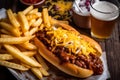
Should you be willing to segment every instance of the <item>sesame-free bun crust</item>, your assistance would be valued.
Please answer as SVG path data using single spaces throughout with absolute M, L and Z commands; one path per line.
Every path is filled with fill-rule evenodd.
M 81 78 L 85 78 L 90 76 L 94 73 L 93 72 L 92 70 L 84 69 L 73 64 L 69 63 L 60 64 L 60 60 L 52 53 L 48 50 L 44 44 L 37 38 L 34 38 L 35 45 L 37 46 L 41 56 L 49 62 L 60 70 L 72 76 L 78 77 Z
M 36 46 L 37 46 L 41 56 L 46 59 L 46 60 L 52 64 L 60 70 L 72 76 L 73 76 L 81 78 L 86 78 L 92 75 L 93 73 L 93 71 L 91 70 L 82 68 L 77 66 L 77 65 L 69 63 L 66 63 L 60 64 L 61 60 L 57 57 L 51 52 L 50 52 L 44 44 L 36 37 L 35 36 L 34 41 Z M 51 23 L 55 25 L 58 25 L 62 27 L 67 30 L 72 31 L 81 36 L 84 40 L 88 41 L 91 45 L 93 45 L 98 52 L 98 54 L 95 54 L 99 56 L 102 54 L 102 50 L 100 46 L 96 41 L 89 37 L 88 37 L 85 35 L 80 34 L 79 32 L 72 27 L 66 24 L 58 22 L 57 20 L 51 19 L 52 22 Z

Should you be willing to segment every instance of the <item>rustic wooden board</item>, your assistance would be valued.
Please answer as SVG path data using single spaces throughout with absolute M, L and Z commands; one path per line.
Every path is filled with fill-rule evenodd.
M 117 24 L 113 33 L 110 39 L 105 41 L 98 41 L 102 47 L 103 50 L 106 51 L 108 66 L 111 76 L 111 79 L 109 80 L 119 80 L 120 78 L 120 21 L 118 21 L 118 24 Z M 0 8 L 6 8 L 6 9 L 10 8 L 15 11 L 18 12 L 16 11 L 22 10 L 24 9 L 19 2 L 19 0 L 0 0 Z M 91 30 L 78 29 L 81 31 L 85 32 L 85 34 L 89 35 L 90 37 L 90 35 L 89 31 Z M 7 71 L 2 70 L 4 68 L 0 69 L 1 70 L 3 71 L 0 72 L 4 71 L 6 75 L 3 76 L 8 77 L 9 80 L 10 76 L 9 78 L 7 72 Z M 4 79 L 0 77 L 0 80 L 6 80 Z

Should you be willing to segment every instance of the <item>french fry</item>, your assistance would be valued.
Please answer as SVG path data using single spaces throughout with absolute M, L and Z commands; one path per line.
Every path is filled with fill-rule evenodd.
M 12 55 L 8 54 L 0 54 L 0 60 L 10 60 L 14 59 Z
M 30 14 L 26 15 L 27 20 L 29 21 L 33 19 L 37 19 L 39 17 L 35 14 Z
M 44 26 L 49 27 L 51 26 L 51 22 L 49 16 L 47 8 L 43 9 L 43 11 L 42 12 L 38 12 L 38 8 L 33 9 L 33 5 L 30 6 L 24 10 L 17 13 L 13 13 L 11 9 L 9 9 L 6 11 L 8 16 L 8 18 L 4 18 L 3 20 L 0 20 L 0 27 L 1 25 L 0 34 L 1 32 L 0 37 L 0 65 L 3 66 L 10 68 L 15 69 L 22 71 L 26 71 L 30 69 L 40 80 L 43 76 L 47 76 L 50 74 L 47 71 L 49 68 L 45 62 L 42 58 L 38 53 L 36 45 L 34 45 L 32 38 L 35 37 L 35 33 L 44 28 Z
M 25 15 L 33 9 L 33 5 L 32 5 L 28 7 L 24 10 L 23 11 L 24 16 Z
M 12 35 L 10 32 L 4 29 L 0 29 L 0 32 L 8 35 Z
M 4 46 L 10 54 L 22 62 L 27 64 L 33 67 L 41 67 L 41 65 L 40 64 L 29 57 L 25 55 L 17 48 L 15 46 L 4 44 Z
M 9 20 L 14 27 L 17 28 L 20 26 L 19 22 L 18 21 L 14 15 L 11 9 L 8 9 L 7 12 L 7 14 L 9 18 Z
M 39 68 L 41 72 L 44 76 L 49 76 L 49 73 L 42 67 L 40 68 Z
M 69 22 L 67 21 L 59 20 L 60 23 L 69 24 Z
M 37 52 L 35 51 L 25 51 L 27 52 L 22 52 L 23 54 L 30 57 L 34 56 Z
M 38 31 L 38 27 L 34 27 L 29 31 L 29 35 L 33 35 Z
M 14 45 L 22 52 L 28 51 L 27 50 L 18 44 Z
M 39 68 L 31 68 L 31 70 L 40 80 L 43 76 Z M 33 57 L 31 57 L 33 60 L 37 62 L 37 60 Z
M 39 28 L 38 30 L 42 30 L 44 28 L 44 24 L 42 23 Z
M 50 16 L 49 15 L 50 24 L 53 25 L 57 23 L 57 20 L 54 19 Z
M 29 31 L 25 31 L 27 32 L 23 32 L 23 35 L 27 37 L 30 36 Z M 29 42 L 29 41 L 28 40 L 28 42 Z
M 37 19 L 33 19 L 29 21 L 29 26 L 30 26 L 37 21 L 35 20 Z
M 40 79 L 43 77 L 41 71 L 40 72 L 39 68 L 31 68 L 31 71 Z
M 18 12 L 18 16 L 20 21 L 21 21 L 21 27 L 23 32 L 25 32 L 29 30 L 29 28 L 28 21 L 26 17 L 22 12 Z
M 46 27 L 50 27 L 51 25 L 49 20 L 49 16 L 47 8 L 44 8 L 42 12 L 43 16 L 43 20 L 45 21 L 43 21 Z
M 1 34 L 0 38 L 1 37 L 2 38 L 10 38 L 15 36 L 5 34 Z
M 28 14 L 34 14 L 38 12 L 38 8 L 34 8 L 36 9 L 32 9 L 29 13 L 28 11 Z
M 40 26 L 42 22 L 42 18 L 37 19 L 36 21 L 32 26 L 36 27 Z
M 41 12 L 36 12 L 38 13 L 34 13 L 39 17 L 43 17 L 42 16 Z
M 35 54 L 35 56 L 37 60 L 42 66 L 45 70 L 48 70 L 49 68 L 42 57 L 38 54 Z M 39 52 L 39 51 L 38 50 L 38 52 Z
M 44 69 L 43 66 L 37 69 L 41 70 L 40 71 L 44 76 L 48 76 L 50 74 L 47 72 L 48 71 Z M 33 56 L 32 58 L 33 60 L 37 62 L 37 61 Z
M 36 46 L 31 43 L 27 42 L 26 42 L 22 44 L 19 44 L 19 45 L 28 50 L 36 50 L 38 48 Z
M 20 36 L 21 33 L 20 32 L 18 28 L 14 28 L 12 25 L 5 22 L 0 22 L 0 26 L 10 32 L 12 33 L 10 34 L 13 34 L 15 36 Z
M 15 69 L 23 71 L 27 71 L 29 69 L 25 67 L 19 64 L 18 64 L 11 62 L 0 60 L 0 65 L 3 66 Z
M 0 38 L 0 43 L 9 44 L 20 44 L 25 42 L 33 38 L 35 36 L 31 36 L 27 37 L 13 37 L 9 38 L 11 37 L 5 38 Z
M 32 68 L 32 67 L 26 64 L 21 62 L 20 64 L 25 67 L 29 69 Z

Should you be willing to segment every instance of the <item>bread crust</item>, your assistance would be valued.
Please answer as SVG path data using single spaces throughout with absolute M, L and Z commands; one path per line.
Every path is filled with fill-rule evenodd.
M 85 78 L 91 76 L 93 73 L 93 71 L 88 69 L 81 68 L 75 65 L 70 63 L 66 63 L 60 64 L 60 61 L 54 54 L 49 51 L 46 47 L 38 38 L 34 38 L 35 45 L 37 46 L 39 51 L 40 51 L 40 55 L 53 65 L 55 66 L 62 71 L 72 76 L 73 76 L 81 78 Z
M 91 70 L 82 68 L 77 66 L 77 65 L 69 63 L 65 63 L 61 64 L 59 63 L 61 62 L 58 57 L 56 57 L 53 53 L 49 51 L 45 45 L 36 37 L 37 38 L 34 38 L 35 45 L 37 46 L 40 52 L 40 55 L 44 58 L 49 62 L 55 66 L 62 71 L 72 76 L 78 77 L 81 78 L 86 78 L 92 75 L 93 73 L 93 71 Z M 66 24 L 61 23 L 56 20 L 52 19 L 52 23 L 56 25 L 58 25 L 62 27 L 67 30 L 72 31 L 77 34 L 79 35 L 85 40 L 89 42 L 91 43 L 89 44 L 92 44 L 96 49 L 97 51 L 98 49 L 98 54 L 96 55 L 100 56 L 102 54 L 102 50 L 100 46 L 97 42 L 90 38 L 86 36 L 81 34 L 76 30 L 72 27 Z

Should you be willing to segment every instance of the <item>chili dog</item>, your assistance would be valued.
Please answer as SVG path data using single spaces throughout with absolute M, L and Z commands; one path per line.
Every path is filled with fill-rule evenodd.
M 37 46 L 39 50 L 42 57 L 44 58 L 49 62 L 62 71 L 72 76 L 78 77 L 81 78 L 86 78 L 92 75 L 97 75 L 102 74 L 103 70 L 103 65 L 101 60 L 100 57 L 102 53 L 102 50 L 100 46 L 97 42 L 90 38 L 86 36 L 81 34 L 76 30 L 70 26 L 66 24 L 60 22 L 51 18 L 51 21 L 50 19 L 52 26 L 50 27 L 46 27 L 42 28 L 39 32 L 36 33 L 36 38 L 34 38 L 35 45 Z

